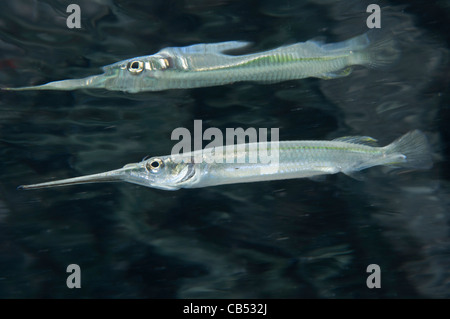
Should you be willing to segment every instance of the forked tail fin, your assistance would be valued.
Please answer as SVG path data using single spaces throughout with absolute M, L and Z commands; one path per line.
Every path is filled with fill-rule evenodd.
M 374 68 L 385 68 L 391 65 L 399 59 L 400 55 L 400 51 L 395 42 L 393 35 L 387 31 L 371 30 L 366 33 L 343 42 L 341 45 L 354 53 L 350 57 L 350 64 L 355 65 L 362 65 Z
M 404 135 L 385 147 L 386 151 L 386 156 L 392 156 L 393 159 L 398 159 L 398 161 L 384 164 L 386 165 L 395 165 L 406 168 L 423 169 L 428 169 L 432 167 L 432 162 L 430 146 L 425 135 L 420 130 L 414 130 Z

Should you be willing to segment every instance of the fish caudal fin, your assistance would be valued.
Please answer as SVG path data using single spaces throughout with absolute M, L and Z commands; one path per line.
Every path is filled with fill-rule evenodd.
M 388 32 L 372 30 L 364 34 L 345 41 L 352 53 L 350 57 L 350 64 L 361 65 L 367 66 L 371 68 L 378 68 L 382 69 L 388 67 L 398 60 L 400 56 L 400 52 L 395 43 L 393 36 Z
M 386 151 L 386 157 L 394 159 L 392 161 L 383 165 L 394 165 L 405 168 L 424 169 L 428 169 L 432 167 L 432 162 L 430 146 L 425 135 L 420 130 L 414 130 L 404 135 L 385 147 Z

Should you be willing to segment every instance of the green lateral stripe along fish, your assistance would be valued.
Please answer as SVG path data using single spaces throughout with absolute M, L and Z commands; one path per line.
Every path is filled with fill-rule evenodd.
M 325 44 L 319 41 L 310 40 L 306 42 L 293 44 L 262 52 L 242 55 L 228 55 L 227 51 L 239 49 L 249 46 L 250 42 L 235 41 L 207 44 L 198 44 L 185 47 L 172 47 L 166 48 L 153 55 L 138 57 L 122 61 L 103 67 L 104 73 L 80 79 L 73 79 L 57 81 L 41 85 L 16 88 L 4 88 L 4 90 L 22 91 L 27 90 L 70 90 L 88 88 L 96 88 L 133 93 L 145 91 L 158 91 L 170 89 L 180 89 L 223 85 L 243 81 L 253 81 L 269 83 L 312 77 L 331 79 L 349 75 L 352 71 L 352 66 L 357 65 L 372 67 L 383 67 L 395 61 L 399 55 L 391 35 L 387 33 L 382 34 L 374 30 L 342 42 Z
M 218 147 L 187 153 L 155 157 L 150 158 L 138 163 L 127 164 L 123 168 L 102 173 L 30 185 L 19 186 L 19 189 L 35 189 L 88 183 L 122 181 L 159 189 L 170 190 L 176 190 L 182 188 L 196 188 L 227 184 L 266 181 L 310 177 L 341 172 L 351 176 L 356 172 L 371 167 L 381 165 L 394 165 L 400 167 L 416 169 L 426 169 L 432 167 L 432 162 L 430 150 L 426 137 L 422 132 L 416 130 L 408 133 L 386 146 L 382 147 L 373 146 L 376 141 L 369 137 L 348 137 L 340 138 L 330 141 L 292 141 L 242 144 L 223 147 Z

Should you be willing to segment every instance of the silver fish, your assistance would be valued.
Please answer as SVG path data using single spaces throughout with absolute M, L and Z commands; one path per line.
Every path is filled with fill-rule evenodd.
M 356 172 L 371 167 L 381 165 L 394 165 L 400 167 L 419 169 L 431 168 L 432 162 L 428 141 L 422 132 L 415 130 L 406 134 L 385 147 L 372 146 L 376 140 L 366 136 L 343 137 L 330 141 L 295 141 L 254 143 L 235 145 L 232 150 L 227 147 L 218 147 L 180 154 L 156 157 L 137 163 L 127 164 L 123 168 L 102 173 L 37 184 L 20 186 L 19 189 L 35 189 L 88 183 L 122 181 L 165 190 L 177 190 L 181 188 L 195 188 L 236 183 L 255 182 L 310 177 L 341 172 L 351 176 Z M 263 152 L 279 155 L 275 161 L 263 162 L 259 155 Z
M 22 91 L 27 90 L 70 90 L 88 88 L 101 88 L 109 90 L 133 93 L 145 91 L 158 91 L 170 89 L 180 89 L 223 85 L 243 81 L 256 81 L 266 83 L 273 83 L 282 81 L 312 77 L 331 79 L 349 75 L 352 71 L 352 66 L 359 65 L 374 67 L 381 67 L 392 63 L 399 55 L 399 51 L 395 47 L 393 39 L 389 34 L 381 35 L 373 30 L 369 32 L 342 42 L 326 44 L 320 41 L 310 40 L 306 42 L 293 44 L 262 52 L 242 55 L 230 55 L 225 53 L 231 50 L 241 49 L 248 46 L 250 42 L 235 41 L 207 44 L 198 44 L 185 47 L 172 47 L 166 48 L 153 55 L 138 57 L 122 61 L 103 67 L 104 74 L 90 76 L 85 78 L 57 81 L 41 85 L 16 88 L 4 88 L 4 90 Z

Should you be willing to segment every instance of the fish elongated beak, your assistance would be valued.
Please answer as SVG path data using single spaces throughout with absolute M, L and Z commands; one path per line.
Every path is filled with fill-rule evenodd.
M 70 90 L 88 88 L 104 88 L 105 84 L 106 76 L 102 75 L 95 75 L 84 78 L 80 79 L 72 79 L 50 82 L 46 84 L 34 86 L 21 87 L 17 88 L 2 88 L 2 90 L 15 91 L 38 90 Z
M 25 185 L 18 186 L 18 190 L 29 190 L 45 188 L 54 187 L 59 187 L 71 185 L 90 183 L 107 182 L 111 182 L 124 181 L 129 174 L 127 174 L 128 171 L 138 168 L 138 164 L 128 164 L 120 169 L 110 171 L 101 173 L 71 178 L 49 182 L 41 183 L 37 184 Z

